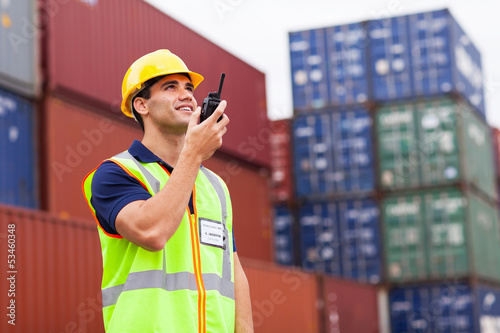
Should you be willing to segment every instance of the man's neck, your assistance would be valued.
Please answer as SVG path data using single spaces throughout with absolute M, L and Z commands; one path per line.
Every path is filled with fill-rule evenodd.
M 184 146 L 185 134 L 175 134 L 155 133 L 155 135 L 147 133 L 146 132 L 141 143 L 157 156 L 172 167 L 175 167 L 183 147 Z

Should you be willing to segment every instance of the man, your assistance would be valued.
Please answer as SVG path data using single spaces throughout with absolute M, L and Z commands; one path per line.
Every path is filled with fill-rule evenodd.
M 122 89 L 123 99 L 121 108 L 124 114 L 137 120 L 145 132 L 142 142 L 134 141 L 129 149 L 102 163 L 85 178 L 83 185 L 85 197 L 98 222 L 103 256 L 103 278 L 102 283 L 103 315 L 106 332 L 253 332 L 248 282 L 242 268 L 233 242 L 231 202 L 227 187 L 217 175 L 200 165 L 220 147 L 229 119 L 224 113 L 227 102 L 223 100 L 212 116 L 199 124 L 200 110 L 192 93 L 204 77 L 189 70 L 181 59 L 167 50 L 158 50 L 136 60 L 125 74 Z

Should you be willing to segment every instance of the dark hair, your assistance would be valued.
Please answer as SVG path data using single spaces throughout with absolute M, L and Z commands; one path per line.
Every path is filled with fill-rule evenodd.
M 151 90 L 150 88 L 157 82 L 161 80 L 164 76 L 160 76 L 152 78 L 144 83 L 144 88 L 135 95 L 132 100 L 132 111 L 135 118 L 144 132 L 144 124 L 142 118 L 142 117 L 136 110 L 134 104 L 135 98 L 139 97 L 143 98 L 147 100 L 151 97 Z

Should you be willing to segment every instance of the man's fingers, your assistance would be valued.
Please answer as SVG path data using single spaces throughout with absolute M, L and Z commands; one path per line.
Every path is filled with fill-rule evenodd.
M 201 112 L 201 108 L 202 107 L 198 106 L 195 111 L 191 116 L 189 124 L 190 127 L 198 124 Z
M 213 123 L 216 123 L 223 113 L 226 107 L 227 103 L 225 100 L 222 100 L 216 109 L 213 113 L 207 120 Z

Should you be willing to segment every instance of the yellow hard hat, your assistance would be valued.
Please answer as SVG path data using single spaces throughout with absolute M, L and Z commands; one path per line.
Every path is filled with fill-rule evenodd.
M 121 109 L 123 113 L 129 117 L 133 118 L 132 109 L 132 98 L 143 89 L 145 82 L 155 77 L 172 74 L 180 73 L 184 73 L 188 74 L 195 89 L 204 79 L 200 74 L 190 71 L 182 60 L 176 55 L 165 49 L 161 49 L 145 55 L 135 61 L 130 67 L 125 75 L 122 85 L 122 100 Z

